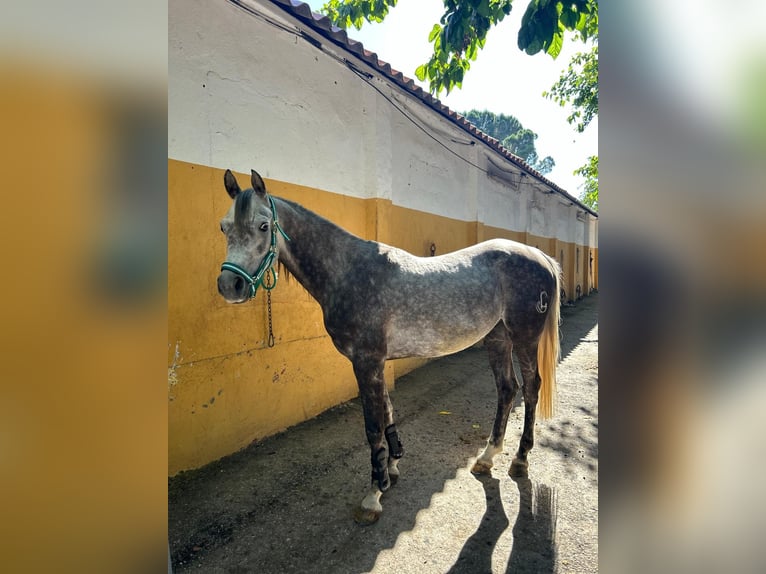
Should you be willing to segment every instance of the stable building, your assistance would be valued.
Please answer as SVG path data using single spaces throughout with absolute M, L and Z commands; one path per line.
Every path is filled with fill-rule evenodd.
M 199 467 L 357 396 L 357 388 L 350 362 L 337 352 L 324 329 L 320 307 L 296 281 L 282 281 L 272 293 L 273 348 L 268 346 L 268 312 L 264 293 L 244 305 L 229 305 L 217 292 L 216 281 L 227 247 L 217 225 L 232 203 L 223 188 L 223 171 L 230 168 L 244 184 L 253 168 L 261 173 L 271 193 L 298 202 L 360 237 L 387 243 L 421 256 L 439 255 L 498 236 L 537 246 L 562 264 L 564 299 L 570 303 L 598 288 L 598 215 L 384 62 L 304 4 L 287 0 L 173 0 L 169 1 L 168 251 L 168 310 L 169 475 Z M 420 358 L 388 361 L 385 380 L 393 388 L 396 378 L 424 363 Z

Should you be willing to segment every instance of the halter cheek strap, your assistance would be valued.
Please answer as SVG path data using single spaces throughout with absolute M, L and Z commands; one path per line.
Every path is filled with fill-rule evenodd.
M 287 241 L 291 241 L 289 237 L 279 225 L 275 204 L 271 196 L 267 196 L 272 213 L 273 219 L 271 244 L 268 252 L 261 262 L 254 275 L 251 276 L 247 271 L 238 265 L 228 262 L 224 262 L 221 267 L 221 271 L 227 270 L 237 275 L 246 281 L 249 285 L 249 299 L 254 298 L 258 287 L 262 286 L 268 291 L 272 290 L 277 284 L 278 275 L 273 266 L 277 259 L 277 229 Z M 268 286 L 262 283 L 269 271 L 273 277 L 273 281 Z

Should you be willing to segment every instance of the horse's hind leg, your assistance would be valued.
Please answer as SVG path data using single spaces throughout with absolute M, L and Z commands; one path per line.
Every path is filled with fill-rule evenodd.
M 524 427 L 518 450 L 512 462 L 508 475 L 515 477 L 526 477 L 528 473 L 528 465 L 527 456 L 534 443 L 534 430 L 536 410 L 541 379 L 538 369 L 537 356 L 537 343 L 516 348 L 523 380 L 523 389 L 525 412 Z
M 512 345 L 509 334 L 504 324 L 500 322 L 487 336 L 484 342 L 488 352 L 489 361 L 494 374 L 497 390 L 497 411 L 492 431 L 485 448 L 471 469 L 474 474 L 490 474 L 494 456 L 503 450 L 504 439 L 508 418 L 519 386 L 513 371 L 512 354 Z

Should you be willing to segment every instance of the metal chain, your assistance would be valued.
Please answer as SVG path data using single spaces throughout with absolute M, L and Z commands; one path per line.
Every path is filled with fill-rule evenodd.
M 264 287 L 266 287 L 267 303 L 268 327 L 268 347 L 274 347 L 275 343 L 275 340 L 273 332 L 272 317 L 271 288 L 271 282 L 269 279 L 269 284 Z M 271 274 L 267 271 L 266 275 L 268 276 Z M 274 273 L 273 268 L 269 272 Z
M 268 339 L 268 344 L 269 348 L 274 347 L 275 343 L 272 324 L 272 315 L 271 296 L 271 292 L 267 290 L 267 297 L 268 319 L 268 326 L 269 330 Z

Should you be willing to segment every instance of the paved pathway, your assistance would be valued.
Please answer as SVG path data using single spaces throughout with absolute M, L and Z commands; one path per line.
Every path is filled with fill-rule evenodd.
M 174 572 L 287 574 L 292 573 L 335 574 L 371 572 L 381 574 L 597 572 L 598 450 L 598 294 L 562 311 L 562 359 L 558 372 L 558 408 L 555 418 L 537 423 L 535 447 L 530 454 L 529 479 L 515 481 L 506 474 L 523 426 L 523 408 L 516 407 L 508 424 L 505 452 L 496 457 L 492 477 L 476 478 L 468 470 L 483 447 L 492 424 L 496 401 L 494 384 L 484 350 L 477 347 L 433 362 L 399 379 L 392 395 L 400 434 L 406 449 L 400 482 L 382 497 L 384 512 L 378 524 L 362 528 L 352 521 L 352 510 L 365 493 L 369 475 L 369 455 L 359 403 L 357 399 L 197 471 L 183 473 L 169 481 L 169 534 Z

